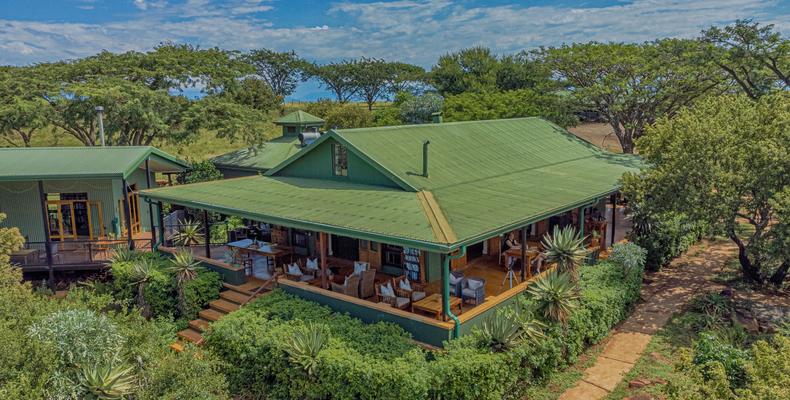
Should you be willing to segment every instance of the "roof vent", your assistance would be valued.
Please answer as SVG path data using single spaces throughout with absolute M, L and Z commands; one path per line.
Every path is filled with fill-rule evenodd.
M 320 133 L 315 131 L 311 132 L 307 131 L 308 132 L 303 132 L 298 135 L 298 139 L 299 139 L 301 144 L 303 147 L 308 145 L 319 138 L 320 138 L 321 134 Z
M 426 140 L 423 143 L 423 167 L 422 176 L 426 178 L 428 178 L 429 174 L 428 173 L 428 150 L 430 143 L 430 141 Z

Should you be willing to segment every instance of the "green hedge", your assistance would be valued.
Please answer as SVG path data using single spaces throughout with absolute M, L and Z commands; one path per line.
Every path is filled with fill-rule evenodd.
M 635 243 L 647 250 L 647 261 L 646 266 L 648 270 L 656 271 L 665 266 L 673 259 L 685 251 L 693 244 L 700 240 L 708 231 L 707 226 L 703 223 L 690 221 L 684 214 L 670 212 L 654 216 L 651 228 L 631 238 Z
M 152 267 L 149 279 L 144 290 L 144 296 L 151 309 L 152 316 L 170 316 L 185 319 L 194 319 L 200 310 L 206 307 L 209 302 L 218 298 L 222 283 L 219 273 L 200 268 L 196 278 L 184 284 L 184 293 L 186 301 L 187 311 L 184 315 L 179 315 L 177 289 L 174 274 L 169 270 L 170 262 L 168 258 L 150 253 L 139 255 L 148 258 L 152 261 Z M 133 303 L 137 287 L 133 278 L 134 261 L 126 261 L 124 262 L 116 262 L 111 265 L 113 297 L 117 300 Z
M 387 323 L 367 324 L 343 314 L 334 313 L 327 307 L 277 291 L 214 323 L 205 340 L 208 347 L 228 365 L 227 375 L 232 391 L 242 396 L 254 394 L 270 398 L 305 399 L 310 398 L 343 399 L 486 399 L 520 398 L 528 385 L 536 383 L 574 360 L 589 345 L 602 339 L 614 324 L 622 320 L 638 298 L 643 268 L 632 268 L 628 273 L 619 265 L 605 262 L 598 265 L 582 267 L 580 277 L 580 305 L 566 327 L 554 324 L 547 327 L 544 339 L 524 342 L 512 350 L 504 353 L 493 353 L 480 345 L 479 333 L 475 333 L 447 343 L 443 351 L 427 351 L 416 345 L 400 327 Z M 325 325 L 330 333 L 329 344 L 319 352 L 317 372 L 310 376 L 298 367 L 290 364 L 285 350 L 294 331 L 308 322 Z

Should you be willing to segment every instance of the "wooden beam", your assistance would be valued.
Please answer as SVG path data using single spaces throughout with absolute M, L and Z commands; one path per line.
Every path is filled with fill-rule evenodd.
M 319 246 L 320 266 L 322 275 L 321 282 L 322 288 L 328 289 L 327 270 L 327 256 L 328 238 L 328 234 L 324 232 L 319 232 Z
M 53 258 L 51 246 L 51 242 L 50 229 L 48 215 L 48 205 L 46 195 L 43 186 L 43 181 L 38 180 L 38 186 L 41 208 L 42 208 L 43 216 L 45 239 L 45 249 L 49 275 L 49 283 L 52 290 L 54 291 L 54 277 Z

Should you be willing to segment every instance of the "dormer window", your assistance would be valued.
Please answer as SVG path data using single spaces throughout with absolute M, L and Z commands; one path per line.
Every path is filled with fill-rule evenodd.
M 332 152 L 333 174 L 335 176 L 347 176 L 348 172 L 347 155 L 347 151 L 346 147 L 341 144 L 336 143 L 332 145 Z

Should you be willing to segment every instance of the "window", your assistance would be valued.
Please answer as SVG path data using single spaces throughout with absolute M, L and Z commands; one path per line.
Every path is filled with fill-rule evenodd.
M 289 133 L 296 133 L 296 127 L 292 126 L 287 126 L 286 128 L 286 132 Z
M 347 151 L 346 147 L 340 144 L 332 144 L 332 151 L 333 175 L 338 176 L 347 176 L 348 172 L 347 157 Z

